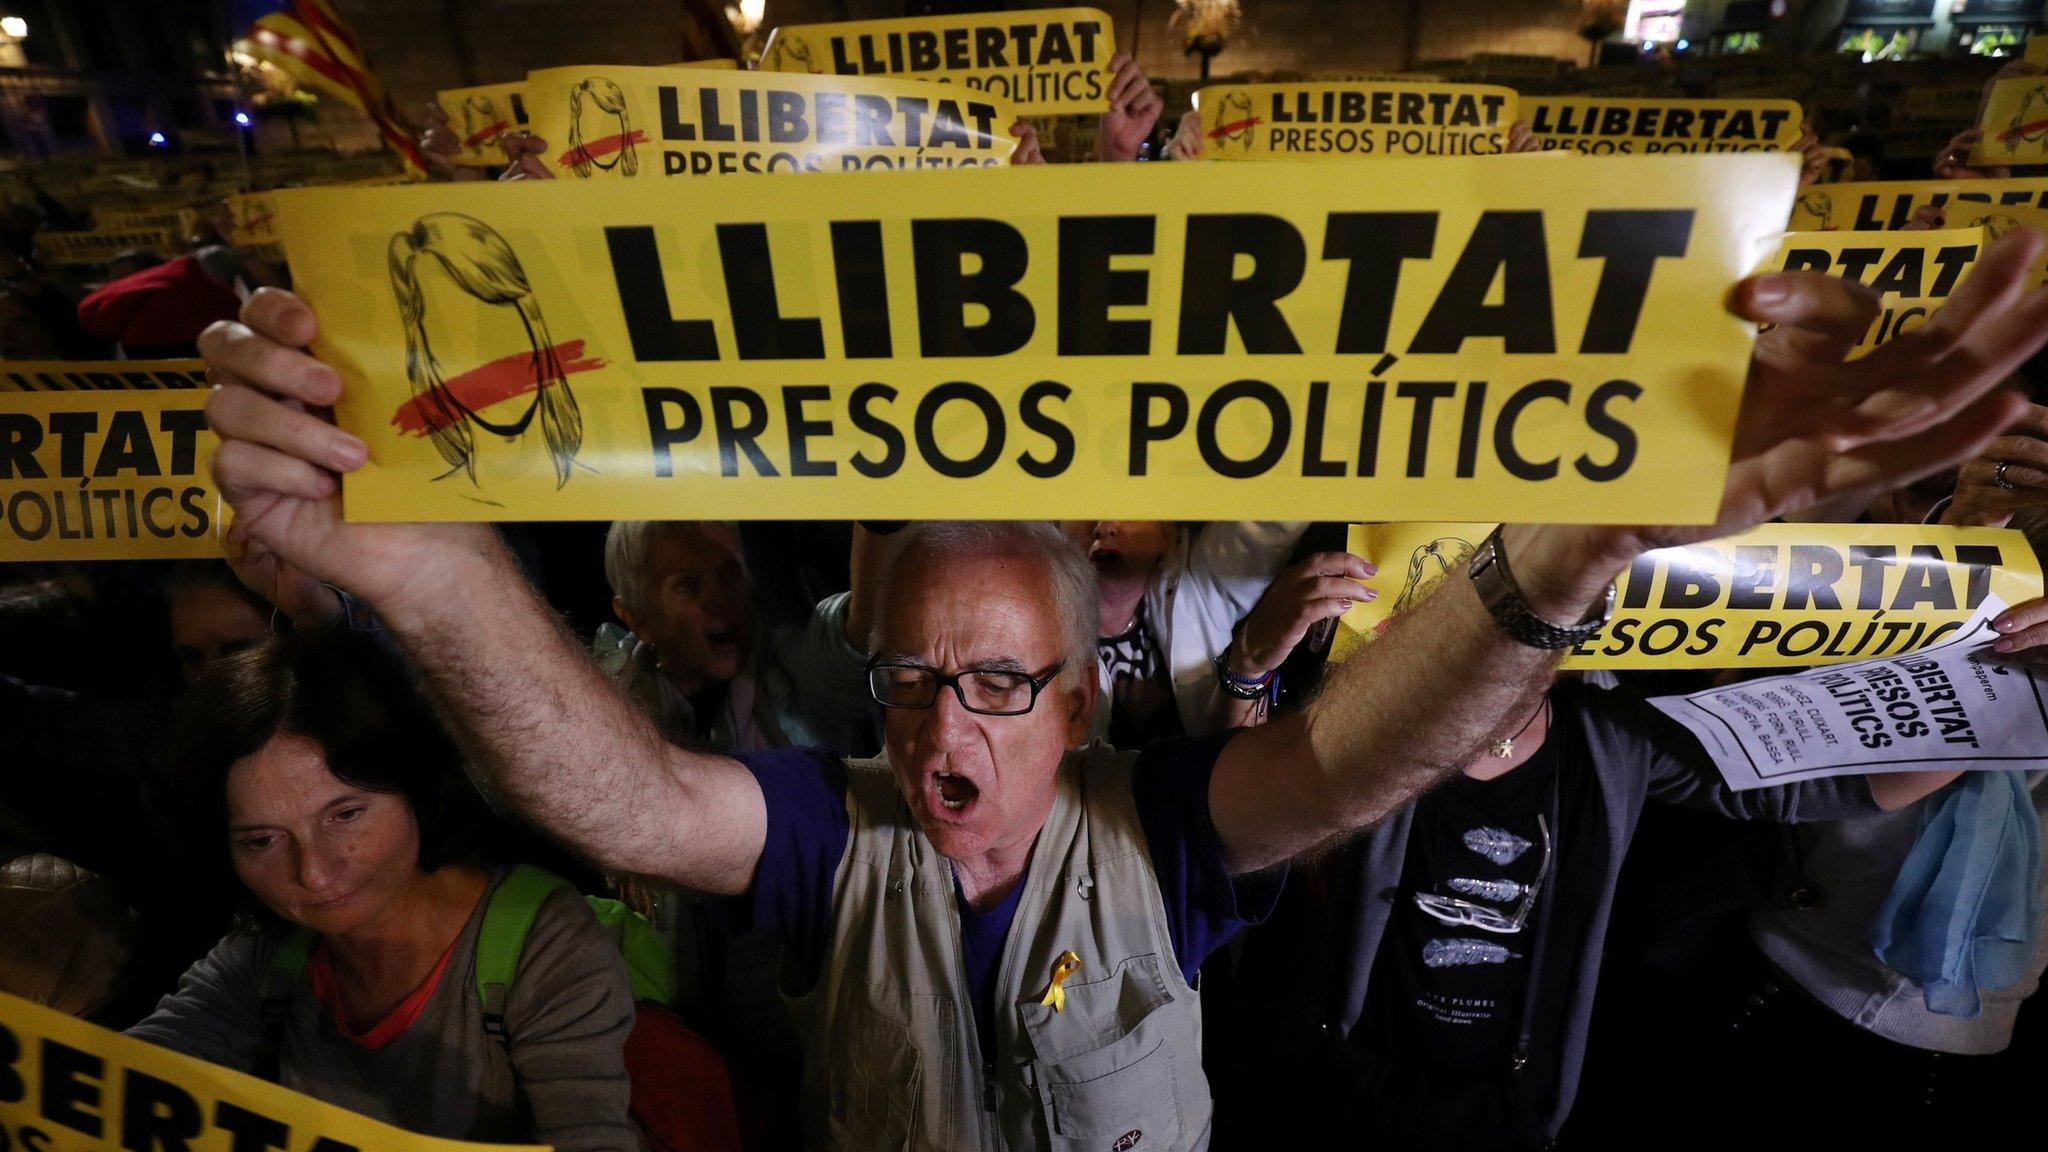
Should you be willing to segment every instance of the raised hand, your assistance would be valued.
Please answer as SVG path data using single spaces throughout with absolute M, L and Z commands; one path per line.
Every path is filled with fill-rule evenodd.
M 268 556 L 259 563 L 295 570 L 294 587 L 303 592 L 301 579 L 334 584 L 386 612 L 412 599 L 462 595 L 461 568 L 498 547 L 490 529 L 475 525 L 350 524 L 343 520 L 338 476 L 368 462 L 368 446 L 320 415 L 342 395 L 340 374 L 305 351 L 318 330 L 312 311 L 293 294 L 265 287 L 248 298 L 239 321 L 215 322 L 198 341 L 214 389 L 206 404 L 207 421 L 222 440 L 211 462 L 215 484 L 236 513 L 227 538 L 232 549 L 253 541 Z
M 1314 625 L 1347 612 L 1355 601 L 1375 599 L 1377 592 L 1356 582 L 1374 576 L 1377 567 L 1361 557 L 1342 551 L 1315 554 L 1279 574 L 1241 625 L 1230 649 L 1230 671 L 1239 676 L 1255 679 L 1280 666 Z
M 1106 162 L 1136 161 L 1141 147 L 1150 137 L 1164 108 L 1164 102 L 1128 53 L 1119 53 L 1109 62 L 1112 73 L 1108 94 L 1109 108 L 1101 118 L 1097 157 Z

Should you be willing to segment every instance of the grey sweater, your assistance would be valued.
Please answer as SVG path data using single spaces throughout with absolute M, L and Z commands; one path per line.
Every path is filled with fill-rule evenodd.
M 1608 848 L 1599 900 L 1580 940 L 1552 940 L 1551 949 L 1569 949 L 1575 976 L 1564 1016 L 1556 1098 L 1541 1111 L 1546 1129 L 1554 1136 L 1571 1109 L 1581 1072 L 1606 933 L 1618 874 L 1646 800 L 1652 799 L 1710 810 L 1732 818 L 1792 822 L 1877 815 L 1880 811 L 1863 776 L 1849 776 L 1739 792 L 1727 788 L 1693 737 L 1627 689 L 1601 689 L 1566 679 L 1552 691 L 1561 704 L 1558 721 L 1577 724 L 1606 810 Z M 1398 811 L 1345 850 L 1337 859 L 1338 881 L 1329 927 L 1295 1009 L 1296 1023 L 1349 1035 L 1361 1018 L 1372 971 L 1402 874 L 1413 813 L 1412 805 Z
M 1765 909 L 1751 916 L 1750 937 L 1770 960 L 1814 998 L 1847 1021 L 1894 1042 L 1932 1051 L 1972 1055 L 2002 1052 L 2011 1042 L 2020 1004 L 2035 992 L 2048 965 L 2048 932 L 2037 945 L 2030 972 L 2011 988 L 1981 990 L 1982 1010 L 1978 1017 L 1944 1016 L 1927 1010 L 1923 988 L 1876 958 L 1870 940 L 1876 915 L 1897 877 L 1898 869 L 1917 842 L 1928 799 L 1877 819 L 1803 828 L 1798 833 L 1803 869 L 1821 899 L 1807 910 Z M 2032 793 L 2037 817 L 2048 831 L 2048 772 L 2032 774 Z M 2039 899 L 2048 905 L 2048 869 L 2039 879 Z
M 620 953 L 577 894 L 562 889 L 545 901 L 525 943 L 505 1012 L 509 1044 L 485 1034 L 473 971 L 485 897 L 466 924 L 439 983 L 411 1027 L 381 1049 L 368 1049 L 337 1033 L 332 1014 L 314 995 L 308 979 L 298 982 L 277 1053 L 261 1014 L 261 980 L 279 939 L 273 934 L 232 933 L 186 973 L 177 989 L 128 1034 L 207 1061 L 262 1076 L 275 1067 L 278 1081 L 293 1090 L 420 1134 L 470 1141 L 550 1144 L 562 1152 L 638 1149 L 628 1115 L 629 1088 L 622 1048 L 635 1012 Z

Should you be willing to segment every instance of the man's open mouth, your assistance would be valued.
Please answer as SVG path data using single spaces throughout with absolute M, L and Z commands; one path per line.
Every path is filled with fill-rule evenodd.
M 727 647 L 736 644 L 738 632 L 736 627 L 714 628 L 706 630 L 705 636 L 709 644 L 715 647 Z
M 978 797 L 979 789 L 969 778 L 950 773 L 940 772 L 934 778 L 940 802 L 949 811 L 962 811 L 972 801 Z

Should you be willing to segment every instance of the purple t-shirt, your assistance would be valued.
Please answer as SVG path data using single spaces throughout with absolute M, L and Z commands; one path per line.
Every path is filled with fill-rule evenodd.
M 1232 878 L 1209 811 L 1209 780 L 1217 757 L 1231 733 L 1160 740 L 1143 749 L 1133 773 L 1134 801 L 1164 901 L 1171 942 L 1185 978 L 1192 981 L 1205 959 L 1244 926 L 1264 920 L 1277 900 L 1285 869 Z M 736 926 L 765 933 L 788 945 L 807 985 L 815 981 L 830 939 L 833 882 L 849 836 L 843 763 L 833 752 L 789 749 L 738 755 L 760 784 L 767 804 L 766 840 L 752 891 L 734 900 L 727 913 Z M 997 908 L 978 913 L 957 895 L 967 977 L 985 1055 L 993 1038 L 994 972 L 1025 886 L 1020 882 Z

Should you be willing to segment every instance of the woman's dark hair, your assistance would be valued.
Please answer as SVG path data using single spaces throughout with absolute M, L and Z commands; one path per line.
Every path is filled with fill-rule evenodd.
M 260 645 L 215 662 L 181 702 L 173 743 L 174 790 L 198 857 L 229 869 L 226 783 L 231 768 L 283 733 L 303 737 L 323 749 L 330 773 L 350 787 L 406 797 L 420 826 L 420 868 L 429 871 L 473 855 L 490 817 L 461 770 L 459 753 L 400 663 L 358 635 L 339 629 L 276 635 Z

